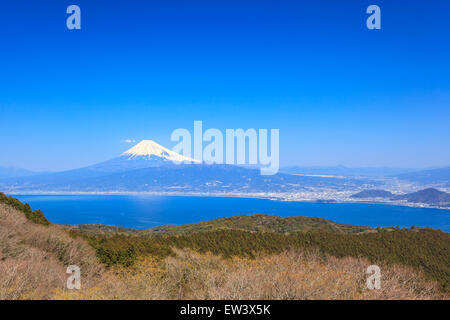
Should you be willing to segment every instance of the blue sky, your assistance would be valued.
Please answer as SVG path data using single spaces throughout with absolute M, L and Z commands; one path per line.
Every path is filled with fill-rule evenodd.
M 193 120 L 202 120 L 204 128 L 280 128 L 280 164 L 419 167 L 450 165 L 450 1 L 425 0 L 421 1 L 235 1 L 171 1 L 95 1 L 30 1 L 16 0 L 0 2 L 0 166 L 14 166 L 37 170 L 60 170 L 78 167 L 109 159 L 131 147 L 123 139 L 152 139 L 171 148 L 170 135 L 175 128 L 193 129 Z M 82 29 L 74 31 L 66 29 L 66 7 L 71 4 L 79 4 L 82 14 Z M 381 6 L 382 30 L 367 30 L 365 9 L 373 3 Z

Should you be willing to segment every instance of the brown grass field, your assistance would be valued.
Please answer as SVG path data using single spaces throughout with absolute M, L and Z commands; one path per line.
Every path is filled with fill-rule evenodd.
M 71 237 L 67 231 L 58 225 L 45 226 L 31 222 L 20 212 L 4 204 L 0 204 L 0 299 L 449 299 L 448 295 L 440 291 L 437 284 L 424 278 L 422 274 L 408 267 L 391 264 L 381 264 L 381 290 L 370 290 L 366 288 L 366 268 L 371 264 L 367 260 L 347 257 L 337 258 L 314 251 L 306 252 L 292 250 L 270 255 L 261 255 L 253 259 L 235 257 L 226 259 L 209 253 L 201 254 L 188 249 L 173 249 L 174 254 L 164 258 L 157 258 L 150 255 L 141 258 L 131 267 L 114 266 L 107 269 L 100 263 L 93 248 L 84 239 Z M 72 264 L 80 266 L 82 273 L 81 290 L 67 290 L 66 285 L 66 267 Z

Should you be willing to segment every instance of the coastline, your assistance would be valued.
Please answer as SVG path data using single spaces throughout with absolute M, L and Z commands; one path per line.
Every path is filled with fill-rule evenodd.
M 274 201 L 313 203 L 354 204 L 372 204 L 398 206 L 417 208 L 432 209 L 450 210 L 450 207 L 435 206 L 421 203 L 410 203 L 403 201 L 392 201 L 370 200 L 359 200 L 351 199 L 347 200 L 343 199 L 300 199 L 292 198 L 292 195 L 276 194 L 246 193 L 212 193 L 190 192 L 125 192 L 121 191 L 115 192 L 78 192 L 56 191 L 49 192 L 47 191 L 39 191 L 37 192 L 7 192 L 8 195 L 17 196 L 68 196 L 99 195 L 112 196 L 116 195 L 131 196 L 165 196 L 188 197 L 214 197 L 252 199 L 262 199 Z

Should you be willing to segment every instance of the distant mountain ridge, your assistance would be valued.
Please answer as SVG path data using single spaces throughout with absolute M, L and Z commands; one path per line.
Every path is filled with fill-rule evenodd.
M 363 185 L 374 189 L 383 185 L 383 179 L 377 179 L 382 175 L 390 174 L 397 169 L 381 168 L 348 168 L 341 166 L 327 168 L 321 167 L 312 167 L 304 169 L 293 168 L 283 171 L 271 176 L 262 176 L 259 169 L 246 166 L 216 164 L 208 165 L 191 158 L 185 157 L 166 148 L 151 140 L 143 140 L 117 157 L 109 160 L 85 167 L 56 173 L 46 173 L 11 175 L 0 177 L 0 190 L 10 193 L 35 192 L 41 193 L 50 192 L 155 192 L 200 193 L 291 193 L 310 192 L 318 189 L 329 188 L 338 191 L 344 191 L 360 189 Z M 353 196 L 363 198 L 369 196 L 363 194 Z M 389 197 L 388 193 L 380 196 Z M 398 169 L 404 171 L 413 169 Z
M 177 166 L 174 161 L 180 161 L 188 163 L 199 163 L 196 160 L 185 157 L 163 147 L 151 140 L 143 140 L 133 147 L 123 153 L 119 156 L 109 160 L 85 167 L 60 172 L 50 173 L 45 173 L 23 176 L 10 176 L 6 177 L 0 181 L 0 186 L 14 186 L 21 189 L 25 189 L 30 188 L 34 189 L 39 188 L 44 188 L 48 190 L 55 190 L 59 188 L 62 190 L 70 189 L 70 186 L 79 185 L 82 181 L 99 177 L 141 169 L 164 166 L 169 167 Z
M 438 190 L 434 188 L 428 188 L 419 191 L 402 195 L 393 195 L 391 192 L 383 190 L 365 190 L 355 194 L 350 197 L 355 198 L 364 199 L 379 198 L 383 198 L 391 200 L 405 200 L 412 203 L 423 203 L 431 205 L 442 206 L 450 206 L 450 193 L 443 192 Z
M 405 168 L 377 167 L 359 167 L 353 168 L 340 165 L 338 166 L 293 166 L 285 167 L 281 168 L 281 172 L 293 174 L 318 175 L 324 175 L 347 176 L 357 176 L 378 177 L 389 176 L 417 171 L 419 169 Z
M 417 171 L 409 173 L 405 173 L 396 175 L 397 179 L 404 180 L 424 184 L 440 184 L 445 187 L 450 187 L 450 166 L 447 167 L 427 170 Z
M 433 205 L 441 205 L 445 206 L 450 205 L 450 193 L 443 192 L 433 188 L 426 189 L 404 195 L 395 196 L 393 199 L 398 200 L 406 200 L 409 202 L 421 203 L 425 203 Z
M 320 166 L 294 166 L 281 168 L 280 172 L 291 174 L 308 175 L 321 175 L 353 177 L 363 177 L 397 179 L 424 185 L 439 187 L 450 187 L 450 166 L 441 168 L 422 170 L 424 169 L 404 168 L 378 167 L 362 167 L 352 168 L 340 165 L 328 167 Z
M 358 181 L 344 178 L 337 179 L 279 174 L 271 176 L 262 176 L 258 169 L 250 169 L 229 165 L 186 165 L 182 164 L 151 167 L 132 170 L 109 172 L 93 170 L 89 168 L 81 169 L 50 175 L 43 175 L 26 178 L 9 179 L 0 181 L 0 188 L 7 189 L 15 192 L 39 190 L 63 192 L 190 192 L 210 193 L 215 192 L 228 193 L 232 192 L 245 193 L 270 192 L 292 192 L 303 189 L 305 185 L 312 186 L 359 187 Z
M 29 170 L 13 167 L 1 167 L 0 165 L 0 179 L 7 178 L 18 177 L 25 176 L 29 176 L 37 173 L 34 172 Z
M 218 164 L 208 165 L 191 158 L 185 157 L 163 147 L 151 140 L 143 140 L 135 146 L 113 159 L 82 168 L 55 173 L 40 174 L 29 177 L 19 177 L 0 180 L 0 189 L 9 192 L 119 192 L 154 192 L 243 193 L 278 192 L 295 192 L 303 190 L 305 186 L 316 187 L 330 186 L 339 188 L 359 186 L 362 182 L 355 179 L 301 176 L 280 173 L 270 176 L 262 176 L 259 169 L 232 165 Z

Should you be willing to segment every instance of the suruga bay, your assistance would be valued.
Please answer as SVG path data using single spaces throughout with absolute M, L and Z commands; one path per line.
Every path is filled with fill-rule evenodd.
M 161 196 L 99 195 L 16 195 L 22 202 L 29 203 L 33 209 L 41 209 L 51 222 L 61 224 L 92 224 L 96 223 L 141 229 L 145 229 L 168 224 L 188 224 L 236 215 L 249 214 L 264 214 L 280 216 L 295 216 L 318 217 L 340 223 L 374 227 L 386 227 L 390 226 L 407 227 L 415 226 L 435 228 L 450 232 L 450 214 L 448 210 L 379 204 L 355 203 L 327 203 L 276 201 L 266 199 L 223 197 Z

